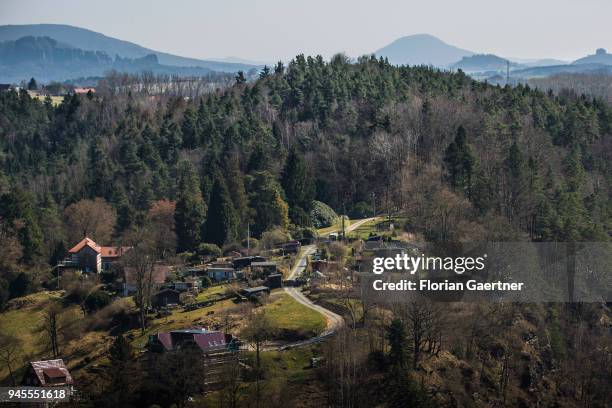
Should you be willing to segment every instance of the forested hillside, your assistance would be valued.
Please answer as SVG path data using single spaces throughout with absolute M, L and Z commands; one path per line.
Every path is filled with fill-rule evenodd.
M 409 216 L 411 230 L 430 240 L 573 240 L 608 241 L 611 228 L 612 107 L 595 98 L 554 96 L 525 86 L 500 88 L 474 81 L 462 73 L 445 73 L 423 67 L 394 67 L 383 60 L 367 57 L 351 64 L 341 55 L 329 61 L 300 55 L 287 65 L 263 70 L 259 80 L 248 84 L 240 74 L 234 86 L 196 99 L 143 96 L 100 87 L 95 96 L 66 96 L 62 104 L 54 108 L 50 101 L 31 99 L 25 91 L 0 93 L 0 173 L 3 287 L 11 286 L 19 271 L 46 271 L 83 232 L 75 230 L 70 220 L 86 199 L 89 207 L 110 213 L 108 230 L 96 239 L 118 242 L 131 227 L 147 222 L 152 205 L 168 199 L 175 208 L 177 251 L 194 251 L 202 241 L 225 245 L 245 239 L 247 223 L 255 237 L 275 226 L 309 227 L 313 199 L 353 217 L 366 217 L 375 211 Z M 292 227 L 296 236 L 304 232 Z

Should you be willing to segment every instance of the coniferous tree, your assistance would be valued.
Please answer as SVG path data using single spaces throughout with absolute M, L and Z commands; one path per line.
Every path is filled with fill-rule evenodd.
M 249 187 L 249 199 L 251 207 L 254 211 L 254 221 L 252 229 L 253 234 L 258 236 L 265 231 L 275 227 L 287 228 L 288 224 L 288 205 L 282 198 L 280 192 L 280 187 L 269 172 L 255 172 Z
M 175 225 L 177 237 L 177 252 L 192 251 L 196 249 L 201 240 L 201 231 L 205 217 L 206 208 L 200 192 L 199 179 L 193 165 L 189 162 L 185 161 L 178 164 L 178 198 L 175 211 Z
M 198 117 L 196 112 L 190 105 L 185 111 L 183 116 L 182 127 L 182 136 L 183 146 L 188 149 L 194 149 L 197 145 L 200 132 L 198 128 Z
M 471 196 L 472 182 L 472 177 L 474 173 L 475 161 L 471 146 L 468 144 L 466 130 L 461 124 L 457 130 L 456 136 L 454 140 L 448 147 L 445 153 L 444 160 L 446 164 L 450 183 L 453 188 L 464 191 L 469 198 Z
M 246 83 L 246 79 L 245 75 L 243 71 L 238 71 L 237 75 L 235 77 L 236 84 L 240 85 Z
M 237 156 L 230 156 L 225 161 L 225 178 L 227 186 L 235 211 L 239 228 L 244 229 L 249 220 L 249 212 L 247 195 L 246 193 L 244 177 L 240 169 L 239 161 Z
M 261 79 L 264 79 L 268 77 L 270 74 L 270 68 L 266 65 L 265 64 L 262 70 L 259 75 L 260 80 Z
M 408 344 L 405 324 L 400 318 L 394 318 L 387 331 L 387 337 L 389 342 L 390 350 L 388 355 L 390 367 L 386 380 L 388 393 L 388 406 L 394 408 L 417 408 L 426 407 L 430 405 L 425 393 L 415 382 L 412 378 L 408 368 Z
M 15 230 L 22 248 L 22 260 L 25 262 L 31 262 L 38 258 L 42 251 L 43 237 L 34 209 L 34 200 L 31 194 L 30 194 L 18 188 L 3 195 L 0 199 L 0 217 Z
M 290 210 L 290 214 L 294 215 L 292 219 L 296 224 L 304 224 L 305 218 L 298 216 L 303 213 L 308 214 L 312 206 L 312 202 L 314 198 L 314 184 L 308 175 L 304 158 L 296 148 L 292 148 L 287 158 L 281 177 L 281 184 L 284 190 Z
M 28 90 L 37 90 L 38 88 L 37 81 L 32 77 L 29 81 L 27 87 Z
M 224 180 L 221 176 L 218 176 L 213 186 L 211 196 L 209 203 L 204 232 L 205 232 L 204 240 L 209 243 L 213 243 L 221 247 L 226 243 L 231 242 L 237 238 L 237 220 L 234 208 L 230 198 L 230 195 Z

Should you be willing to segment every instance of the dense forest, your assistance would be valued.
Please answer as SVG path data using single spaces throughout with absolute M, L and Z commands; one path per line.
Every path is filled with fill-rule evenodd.
M 570 93 L 553 94 L 525 86 L 501 87 L 475 81 L 461 72 L 443 72 L 427 67 L 396 67 L 381 59 L 366 56 L 353 63 L 340 54 L 329 61 L 300 55 L 286 65 L 264 68 L 255 82 L 238 73 L 232 86 L 195 98 L 145 95 L 101 83 L 95 94 L 66 96 L 61 104 L 31 98 L 27 92 L 0 92 L 0 306 L 47 283 L 52 266 L 64 257 L 67 249 L 86 234 L 104 245 L 128 243 L 138 229 L 147 227 L 162 259 L 168 254 L 210 251 L 213 246 L 229 251 L 242 245 L 248 233 L 257 238 L 280 227 L 298 239 L 312 234 L 326 205 L 354 219 L 379 214 L 400 215 L 408 220 L 404 228 L 420 239 L 438 241 L 609 241 L 612 221 L 612 107 L 602 100 Z M 453 355 L 480 365 L 480 385 L 485 365 L 492 364 L 484 351 L 502 347 L 496 342 L 505 335 L 517 360 L 498 359 L 504 390 L 510 363 L 522 368 L 524 356 L 518 348 L 522 341 L 514 326 L 518 315 L 544 328 L 557 363 L 541 368 L 559 383 L 546 382 L 547 394 L 570 395 L 576 381 L 595 406 L 605 400 L 606 367 L 586 367 L 588 361 L 604 361 L 588 336 L 599 318 L 595 307 L 571 308 L 521 305 L 479 306 L 472 307 L 461 330 L 439 323 L 452 339 Z M 410 324 L 422 312 L 433 313 L 428 305 L 413 305 L 393 315 L 407 316 L 382 330 L 388 340 L 390 361 L 378 358 L 387 348 L 384 343 L 365 357 L 355 351 L 365 349 L 351 332 L 342 332 L 326 345 L 330 370 L 326 379 L 331 399 L 341 406 L 360 406 L 360 399 L 370 401 L 385 384 L 392 384 L 391 406 L 425 406 L 421 395 L 416 384 L 400 382 L 410 360 L 416 369 L 421 351 L 414 348 L 410 359 L 405 342 L 417 335 Z M 461 361 L 456 378 L 472 378 L 472 368 Z M 531 388 L 534 376 L 520 372 L 520 382 Z M 334 348 L 354 352 L 347 362 Z M 577 375 L 555 375 L 555 366 Z M 451 407 L 457 393 L 445 393 Z M 391 380 L 383 382 L 377 363 Z M 369 318 L 363 310 L 364 327 Z
M 247 223 L 253 237 L 277 226 L 289 228 L 297 238 L 309 232 L 314 201 L 356 218 L 378 213 L 407 215 L 411 230 L 427 240 L 468 240 L 608 241 L 612 216 L 612 108 L 602 100 L 572 95 L 557 96 L 525 86 L 501 87 L 474 81 L 460 71 L 454 74 L 425 67 L 396 67 L 381 59 L 363 57 L 353 64 L 341 54 L 326 62 L 320 57 L 298 56 L 289 63 L 262 70 L 257 81 L 248 81 L 239 73 L 233 86 L 196 98 L 142 95 L 100 85 L 95 95 L 67 95 L 61 104 L 31 98 L 26 91 L 0 93 L 0 209 L 2 241 L 2 299 L 20 295 L 31 274 L 46 272 L 84 232 L 105 243 L 120 242 L 130 228 L 150 222 L 152 210 L 165 204 L 173 214 L 177 238 L 170 251 L 195 251 L 204 241 L 222 246 L 238 243 L 247 236 Z M 106 228 L 96 232 L 74 224 L 78 214 L 105 219 Z

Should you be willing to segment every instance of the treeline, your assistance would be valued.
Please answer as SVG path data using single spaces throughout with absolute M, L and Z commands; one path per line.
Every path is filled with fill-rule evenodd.
M 474 81 L 462 73 L 441 72 L 427 67 L 395 67 L 380 59 L 365 56 L 353 64 L 340 54 L 326 63 L 321 57 L 298 56 L 288 64 L 263 69 L 258 80 L 250 83 L 239 73 L 233 86 L 193 99 L 111 92 L 102 85 L 97 96 L 67 96 L 59 107 L 13 91 L 0 93 L 0 177 L 2 236 L 18 244 L 11 256 L 2 244 L 4 265 L 38 265 L 56 261 L 58 249 L 70 246 L 66 208 L 83 200 L 100 199 L 116 216 L 110 239 L 118 240 L 128 229 L 146 222 L 152 205 L 164 199 L 175 205 L 176 250 L 195 251 L 200 243 L 230 244 L 246 238 L 247 224 L 254 237 L 275 226 L 290 227 L 299 235 L 312 223 L 310 213 L 315 199 L 353 217 L 364 217 L 376 212 L 408 214 L 413 230 L 432 240 L 530 239 L 535 240 L 608 240 L 612 207 L 610 201 L 612 109 L 599 99 L 569 95 L 558 96 L 523 86 L 501 88 Z

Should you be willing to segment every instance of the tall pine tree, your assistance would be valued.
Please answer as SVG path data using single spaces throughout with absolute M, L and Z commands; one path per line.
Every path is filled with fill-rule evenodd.
M 303 216 L 310 211 L 314 197 L 314 184 L 307 173 L 306 164 L 303 156 L 295 147 L 290 150 L 281 177 L 281 184 L 284 190 L 290 210 L 290 214 L 293 222 L 297 224 L 302 224 L 307 223 L 307 219 Z
M 199 179 L 194 167 L 190 162 L 186 161 L 179 163 L 178 186 L 178 198 L 175 211 L 175 225 L 177 237 L 177 252 L 192 251 L 196 249 L 201 240 L 201 231 L 206 212 L 206 207 L 201 195 L 199 184 Z
M 204 230 L 206 242 L 213 243 L 221 247 L 226 243 L 231 242 L 237 238 L 237 219 L 232 201 L 225 182 L 220 175 L 217 177 L 213 186 Z

